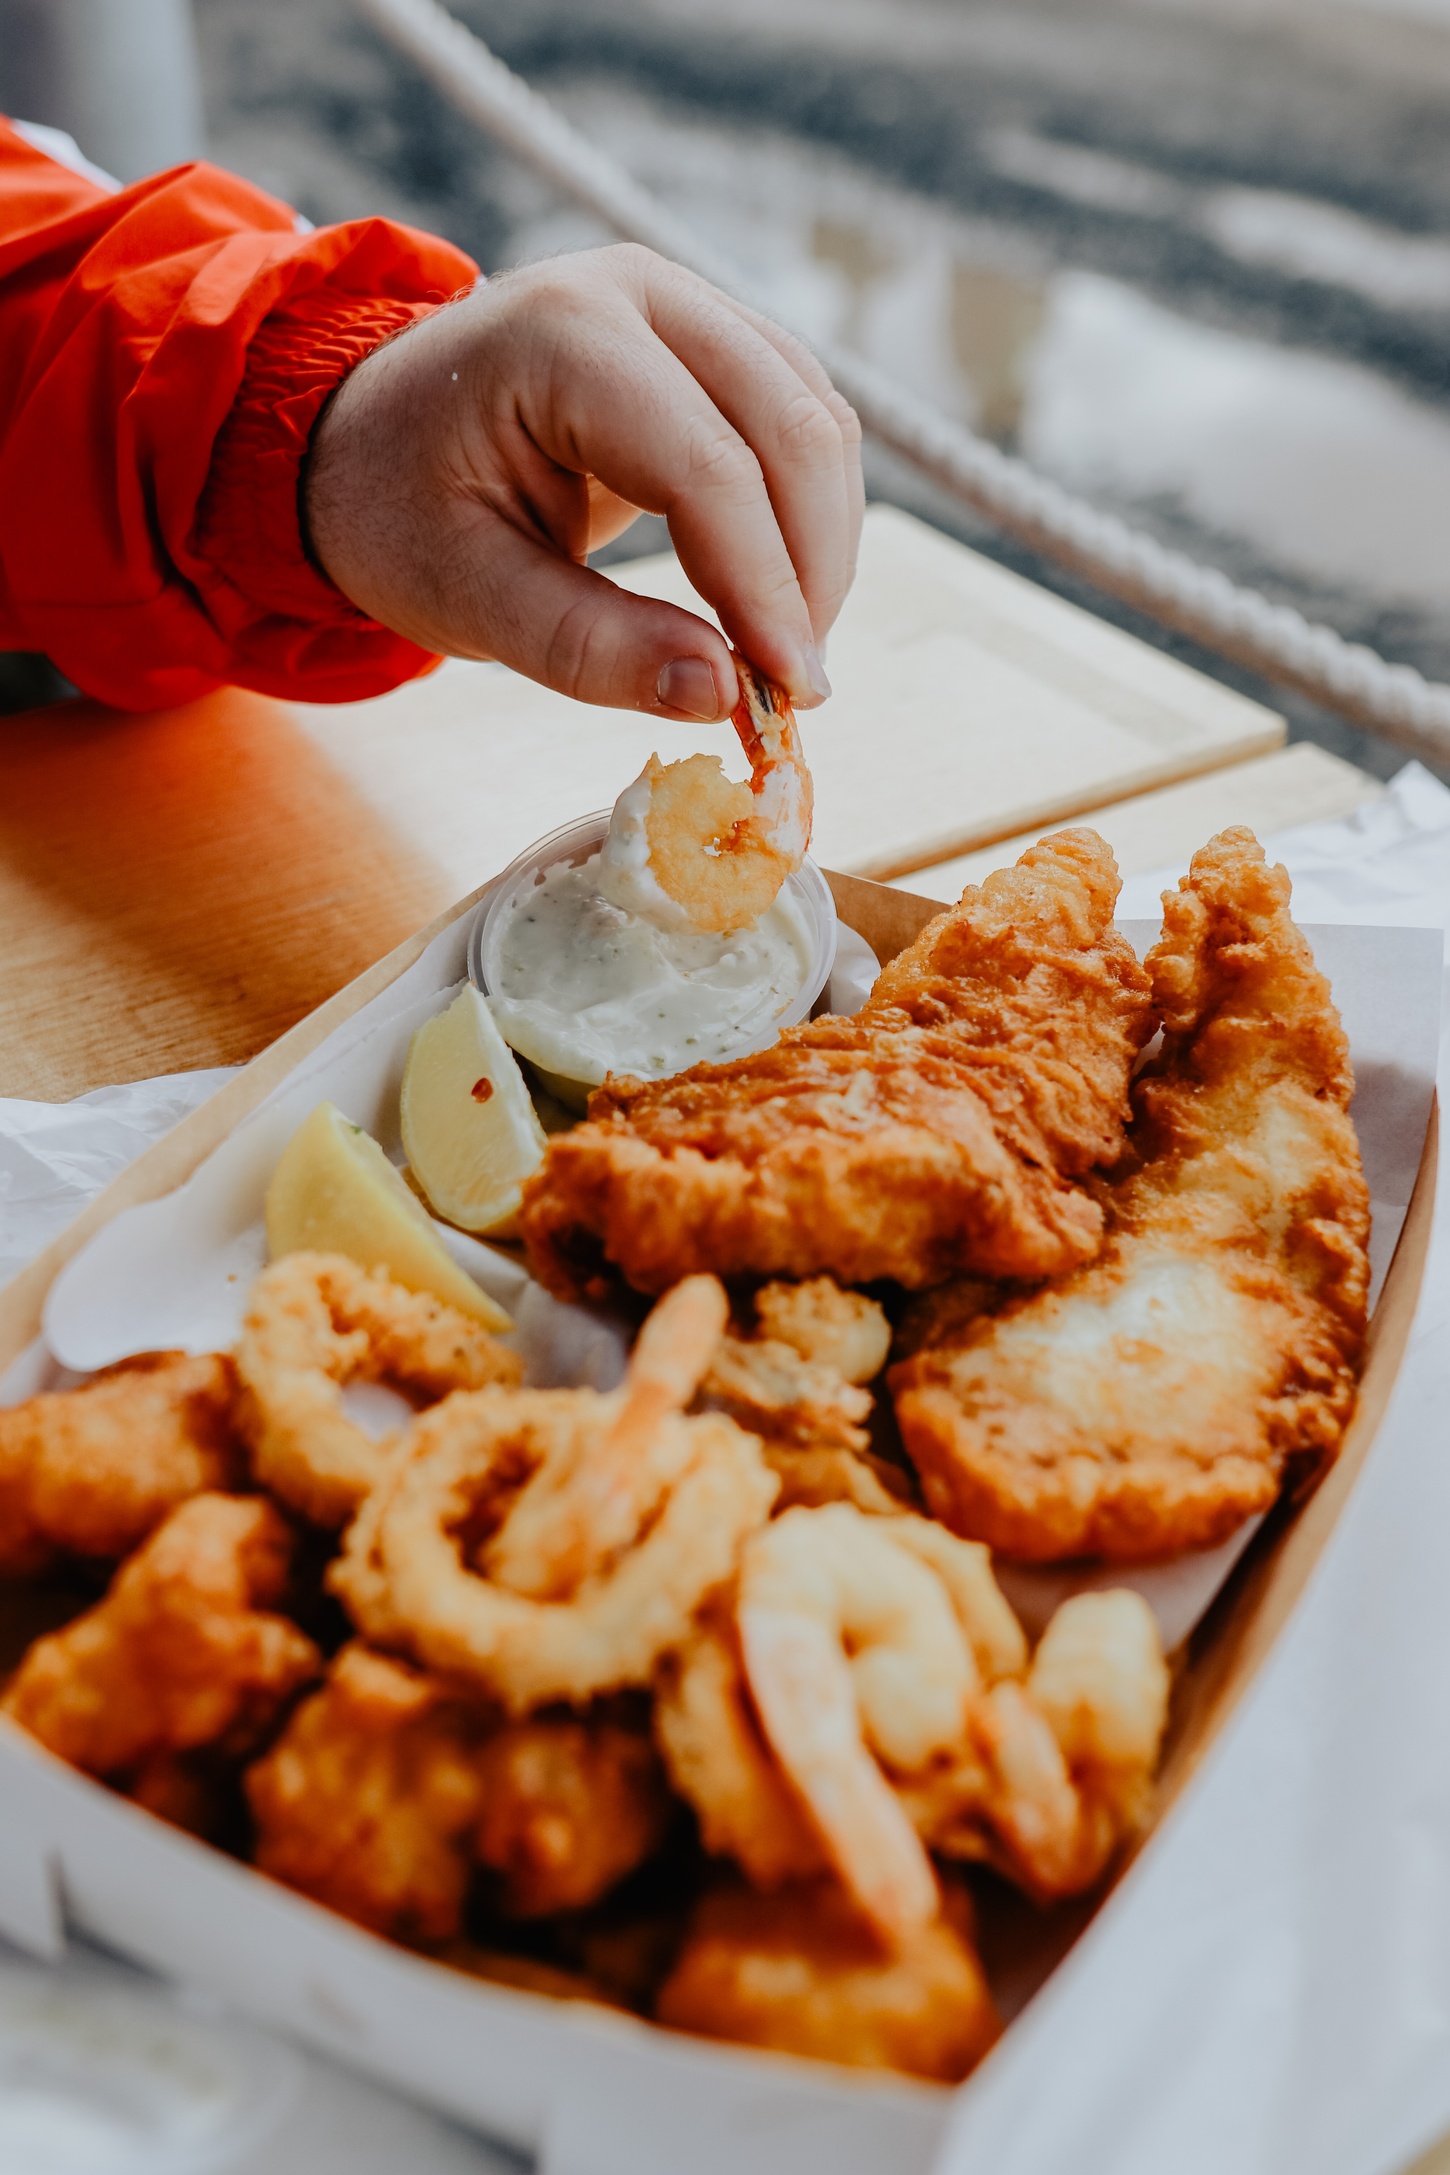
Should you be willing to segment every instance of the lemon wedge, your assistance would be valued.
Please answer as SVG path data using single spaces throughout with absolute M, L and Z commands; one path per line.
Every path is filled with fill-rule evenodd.
M 401 1089 L 401 1128 L 412 1174 L 437 1215 L 467 1231 L 499 1237 L 514 1236 L 522 1183 L 542 1158 L 547 1140 L 517 1062 L 480 993 L 470 983 L 444 1012 L 427 1021 L 413 1036 Z
M 269 1253 L 273 1258 L 302 1249 L 341 1253 L 364 1266 L 382 1268 L 405 1288 L 433 1295 L 494 1332 L 510 1329 L 512 1319 L 449 1257 L 424 1210 L 376 1141 L 329 1101 L 319 1104 L 287 1144 L 267 1190 L 265 1212 Z

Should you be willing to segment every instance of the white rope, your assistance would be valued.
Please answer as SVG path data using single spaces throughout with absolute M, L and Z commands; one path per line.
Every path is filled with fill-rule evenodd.
M 869 433 L 991 520 L 1119 598 L 1271 680 L 1290 685 L 1365 727 L 1440 763 L 1450 763 L 1450 686 L 1428 681 L 1411 666 L 1395 664 L 1208 568 L 1074 496 L 934 409 L 847 350 L 817 347 L 823 363 Z M 435 0 L 358 0 L 365 13 L 469 119 L 620 235 L 677 261 L 765 314 L 776 315 L 748 287 L 742 276 L 499 60 Z

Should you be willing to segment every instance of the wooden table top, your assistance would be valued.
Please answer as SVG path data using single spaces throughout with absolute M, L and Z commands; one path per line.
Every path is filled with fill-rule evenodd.
M 180 709 L 138 717 L 83 701 L 0 720 L 0 1095 L 59 1100 L 104 1083 L 245 1059 L 552 826 L 611 801 L 656 746 L 667 760 L 703 743 L 730 759 L 729 729 L 685 730 L 565 701 L 495 666 L 455 663 L 378 701 L 331 707 L 288 704 L 230 689 Z M 857 873 L 892 877 L 936 863 L 960 890 L 957 856 L 1104 806 L 1146 845 L 1173 834 L 1162 861 L 1197 819 L 1193 793 L 1218 778 L 1214 819 L 1276 824 L 1345 810 L 1374 789 L 1356 770 L 1314 750 L 1274 755 L 1285 734 L 1281 719 L 888 508 L 869 513 L 859 580 L 830 646 L 836 698 L 804 726 L 817 788 L 816 858 Z M 627 586 L 695 603 L 672 557 L 612 570 Z

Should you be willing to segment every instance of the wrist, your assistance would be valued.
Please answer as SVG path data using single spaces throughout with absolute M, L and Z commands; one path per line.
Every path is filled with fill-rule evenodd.
M 251 605 L 297 620 L 372 625 L 333 581 L 310 538 L 305 505 L 310 448 L 328 407 L 359 363 L 437 306 L 432 303 L 336 294 L 320 288 L 270 313 L 253 336 L 239 393 L 216 441 L 191 543 L 198 556 L 217 569 Z

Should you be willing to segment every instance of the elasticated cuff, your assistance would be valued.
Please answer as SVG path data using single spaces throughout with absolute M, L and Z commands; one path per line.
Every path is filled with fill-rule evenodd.
M 264 319 L 250 343 L 242 386 L 217 438 L 192 540 L 197 555 L 222 573 L 228 586 L 260 611 L 317 628 L 329 625 L 359 633 L 378 625 L 349 602 L 308 553 L 301 499 L 303 472 L 313 427 L 330 396 L 359 361 L 438 305 L 335 294 L 324 286 L 278 308 Z

